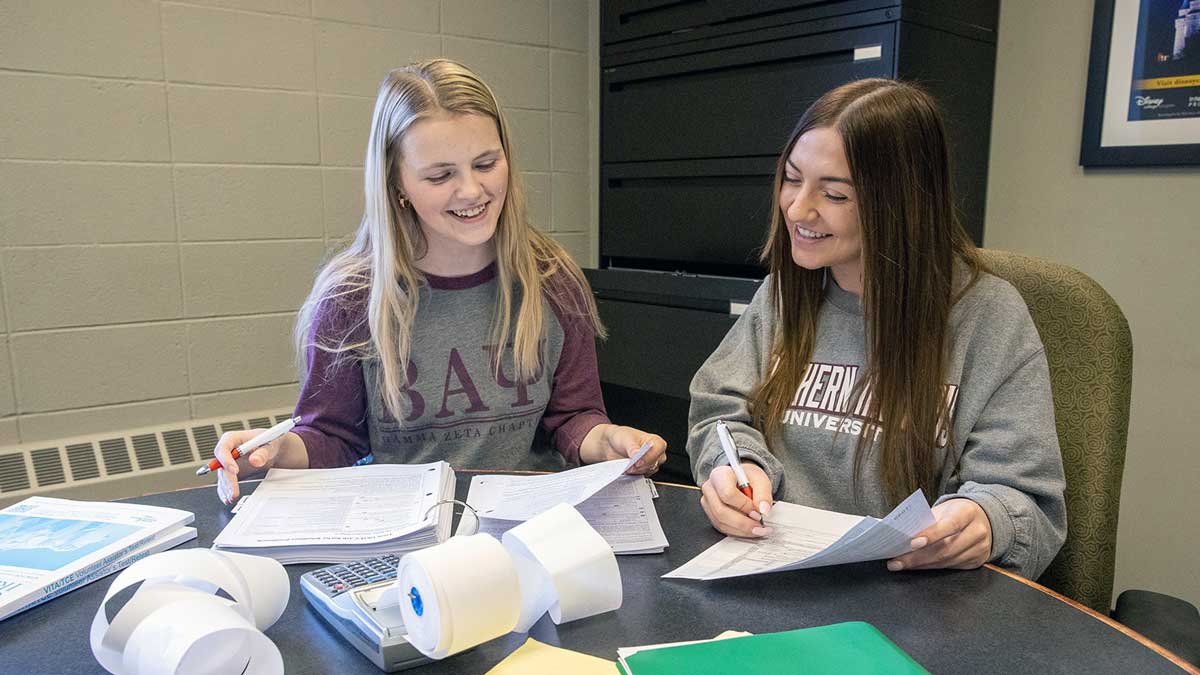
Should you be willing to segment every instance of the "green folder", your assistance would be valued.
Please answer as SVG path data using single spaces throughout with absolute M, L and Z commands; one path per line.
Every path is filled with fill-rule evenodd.
M 769 673 L 775 675 L 791 673 L 843 675 L 847 673 L 874 673 L 885 674 L 919 673 L 929 675 L 926 670 L 873 626 L 864 622 L 846 622 L 826 626 L 733 638 L 639 652 L 625 659 L 632 672 L 624 675 L 684 675 Z M 624 672 L 618 663 L 618 670 Z

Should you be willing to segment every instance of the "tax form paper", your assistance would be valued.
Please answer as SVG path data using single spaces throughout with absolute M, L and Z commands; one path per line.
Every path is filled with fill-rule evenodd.
M 882 520 L 867 516 L 856 516 L 778 501 L 771 507 L 767 520 L 774 533 L 763 539 L 727 537 L 662 578 L 674 578 L 708 580 L 891 558 L 912 551 L 910 541 L 920 532 L 934 523 L 935 519 L 922 491 L 918 490 L 907 498 Z
M 628 476 L 623 473 L 646 453 L 647 447 L 630 459 L 609 461 L 551 474 L 531 476 L 507 475 L 480 475 L 472 477 L 467 502 L 479 515 L 479 531 L 499 537 L 507 530 L 561 503 L 573 505 L 584 518 L 610 545 L 616 554 L 661 553 L 668 545 L 654 506 L 652 483 L 640 476 Z

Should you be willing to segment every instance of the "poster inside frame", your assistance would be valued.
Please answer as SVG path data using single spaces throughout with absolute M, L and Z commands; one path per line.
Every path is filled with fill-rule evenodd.
M 1095 5 L 1080 164 L 1088 166 L 1141 166 L 1200 165 L 1200 0 L 1096 0 Z

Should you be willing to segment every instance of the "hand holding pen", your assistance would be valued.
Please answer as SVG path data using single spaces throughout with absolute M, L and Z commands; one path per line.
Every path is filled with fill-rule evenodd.
M 274 465 L 281 448 L 284 438 L 301 419 L 296 417 L 284 421 L 266 430 L 233 431 L 223 434 L 214 450 L 214 459 L 197 471 L 197 475 L 203 475 L 213 471 L 218 471 L 218 495 L 225 504 L 232 504 L 239 497 L 238 476 L 244 467 L 238 462 L 238 458 L 245 458 L 245 462 L 252 470 L 262 470 Z
M 701 505 L 713 526 L 725 534 L 742 537 L 761 537 L 770 535 L 773 531 L 765 520 L 771 505 L 771 479 L 758 465 L 750 463 L 743 465 L 735 443 L 724 421 L 718 421 L 716 427 L 718 438 L 730 466 L 719 466 L 713 469 L 708 478 L 701 487 L 702 493 Z

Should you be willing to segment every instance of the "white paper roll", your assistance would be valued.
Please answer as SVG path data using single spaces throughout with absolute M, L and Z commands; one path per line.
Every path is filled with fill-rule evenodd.
M 200 549 L 186 549 L 155 554 L 133 564 L 113 580 L 93 620 L 90 633 L 92 652 L 107 671 L 118 674 L 242 672 L 269 675 L 283 672 L 282 659 L 276 647 L 262 632 L 276 621 L 285 609 L 291 586 L 282 565 L 268 558 Z M 113 595 L 140 582 L 141 586 L 108 623 L 106 607 Z M 213 595 L 219 589 L 224 591 L 232 600 Z
M 623 594 L 619 569 L 611 547 L 572 506 L 563 503 L 506 532 L 503 546 L 490 535 L 455 536 L 443 544 L 405 555 L 398 565 L 396 585 L 380 598 L 390 604 L 398 601 L 410 643 L 428 658 L 441 659 L 513 631 L 525 632 L 548 611 L 557 624 L 617 609 L 621 606 Z
M 539 584 L 538 588 L 522 588 L 522 598 L 536 597 L 539 605 L 545 602 L 546 590 L 549 585 L 551 602 L 540 611 L 549 610 L 552 620 L 559 624 L 618 609 L 622 605 L 623 591 L 619 569 L 612 548 L 602 536 L 592 528 L 576 509 L 563 503 L 509 530 L 503 535 L 504 545 L 515 557 L 529 560 L 543 571 L 539 574 L 528 573 L 521 576 L 522 583 L 529 581 Z M 517 631 L 527 632 L 531 622 Z M 518 567 L 528 567 L 527 563 L 518 563 Z
M 409 642 L 426 656 L 439 660 L 512 631 L 520 611 L 520 587 L 511 557 L 495 537 L 485 534 L 451 538 L 443 544 L 407 554 L 401 559 L 397 571 L 397 582 L 400 607 Z

